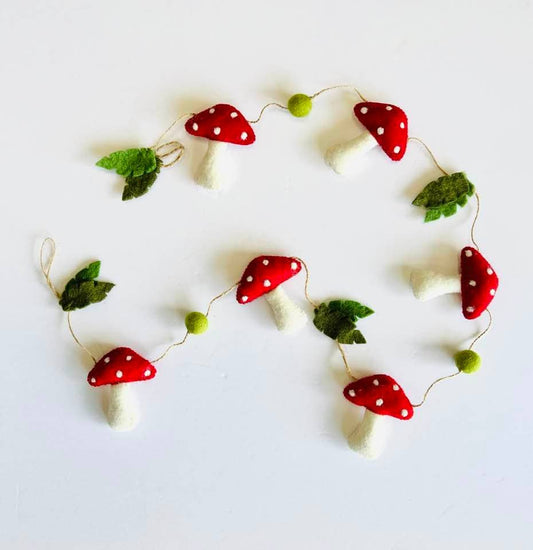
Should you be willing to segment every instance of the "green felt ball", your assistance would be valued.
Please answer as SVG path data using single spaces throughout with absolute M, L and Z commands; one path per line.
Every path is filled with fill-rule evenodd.
M 289 99 L 288 104 L 288 108 L 291 114 L 296 117 L 303 117 L 307 116 L 310 112 L 312 108 L 312 101 L 310 97 L 305 94 L 295 94 Z
M 208 327 L 208 320 L 206 316 L 202 313 L 198 312 L 191 312 L 187 314 L 185 320 L 185 324 L 188 331 L 192 334 L 201 334 L 207 331 Z
M 457 367 L 461 372 L 469 374 L 477 371 L 481 366 L 481 357 L 477 353 L 472 350 L 463 350 L 456 353 L 454 357 L 455 363 Z

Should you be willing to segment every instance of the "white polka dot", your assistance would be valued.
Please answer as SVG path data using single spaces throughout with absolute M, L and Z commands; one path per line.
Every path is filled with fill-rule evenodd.
M 238 117 L 238 113 L 236 112 L 232 112 L 230 115 L 231 118 L 233 119 Z
M 491 289 L 490 291 L 490 295 L 493 296 L 495 295 L 496 291 L 495 289 Z
M 470 280 L 469 283 L 470 286 L 475 287 L 477 283 L 476 282 L 475 280 Z
M 476 309 L 472 306 L 468 306 L 467 308 L 466 306 L 466 311 L 469 313 L 473 313 L 475 310 Z
M 377 405 L 375 406 L 379 406 L 383 405 L 384 402 L 383 399 L 377 399 L 375 403 Z
M 487 268 L 487 273 L 488 275 L 492 275 L 494 273 L 492 269 L 491 268 Z
M 131 355 L 127 355 L 129 356 L 126 356 L 126 361 L 130 361 L 132 360 L 132 356 Z
M 393 150 L 394 153 L 397 154 L 401 151 L 401 147 L 399 146 L 395 146 Z
M 109 357 L 105 357 L 104 361 L 106 364 L 110 362 L 110 358 Z
M 271 286 L 271 282 L 267 279 L 266 279 L 263 284 L 265 287 L 269 287 Z
M 90 379 L 90 381 L 92 384 L 96 383 L 96 377 L 95 379 L 94 377 Z
M 405 123 L 403 122 L 400 123 L 400 128 L 403 129 L 405 128 Z
M 375 386 L 379 386 L 379 380 L 375 379 L 374 378 L 373 383 Z
M 247 132 L 242 132 L 241 135 L 241 140 L 244 141 L 246 140 L 248 136 Z
M 210 108 L 209 111 L 210 114 L 212 114 L 216 111 L 215 110 L 214 108 Z
M 396 384 L 393 385 L 393 390 L 396 391 L 400 390 L 399 389 L 399 386 Z
M 472 252 L 471 250 L 466 250 L 465 252 L 465 256 L 467 257 L 471 257 L 473 253 Z
M 253 280 L 253 276 L 248 276 L 246 279 L 247 282 L 252 282 Z
M 386 109 L 387 111 L 391 111 L 392 110 L 392 106 L 388 105 L 387 104 Z
M 360 109 L 360 113 L 362 114 L 366 114 L 368 112 L 368 108 L 367 107 L 363 107 Z
M 264 259 L 262 263 L 266 266 L 267 265 L 269 265 L 269 260 L 265 259 Z
M 215 127 L 213 130 L 214 135 L 218 135 L 217 136 L 221 133 L 221 131 L 220 127 Z
M 192 128 L 194 131 L 198 131 L 198 125 L 197 123 L 193 123 Z
M 296 262 L 292 262 L 291 265 L 291 270 L 296 270 L 298 268 L 298 264 Z
M 148 368 L 144 373 L 145 377 L 146 377 L 150 376 L 151 372 Z
M 351 389 L 348 392 L 348 393 L 351 397 L 355 397 L 356 394 L 355 390 Z
M 401 416 L 403 417 L 407 417 L 408 415 L 408 411 L 406 409 L 402 409 L 401 412 Z
M 244 302 L 248 301 L 248 296 L 242 296 L 241 299 L 242 302 Z
M 116 373 L 116 377 L 118 378 L 122 378 L 123 376 L 123 372 L 121 370 L 117 370 Z
M 377 130 L 377 134 L 379 135 L 383 135 L 384 133 L 384 128 L 382 127 L 378 127 Z

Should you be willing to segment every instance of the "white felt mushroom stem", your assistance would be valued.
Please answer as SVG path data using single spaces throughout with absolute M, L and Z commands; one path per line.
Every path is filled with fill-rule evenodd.
M 128 383 L 115 384 L 110 386 L 109 399 L 106 414 L 108 422 L 111 428 L 118 431 L 129 431 L 134 429 L 140 420 L 140 411 L 133 391 Z
M 348 174 L 356 165 L 356 160 L 378 145 L 378 143 L 371 133 L 365 130 L 357 137 L 347 142 L 336 145 L 327 150 L 325 157 L 325 161 L 333 170 L 339 174 Z
M 366 458 L 371 459 L 375 459 L 379 457 L 385 449 L 390 427 L 387 417 L 376 414 L 367 409 L 360 424 L 356 428 L 348 437 L 348 442 L 351 448 Z
M 222 189 L 230 185 L 234 178 L 234 166 L 226 151 L 227 147 L 226 143 L 217 141 L 209 140 L 207 151 L 202 160 L 199 166 L 194 180 L 200 185 L 212 190 L 217 190 Z
M 461 283 L 459 275 L 447 275 L 430 270 L 417 269 L 412 271 L 410 281 L 414 296 L 421 301 L 426 301 L 445 294 L 457 293 L 461 293 Z
M 295 332 L 304 326 L 308 319 L 306 313 L 288 297 L 284 291 L 279 286 L 264 296 L 272 310 L 278 330 L 288 333 Z

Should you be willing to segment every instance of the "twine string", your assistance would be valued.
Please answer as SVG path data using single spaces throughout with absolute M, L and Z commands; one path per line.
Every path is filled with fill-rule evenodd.
M 427 144 L 421 139 L 413 136 L 408 138 L 409 141 L 414 141 L 418 143 L 423 146 L 437 168 L 445 175 L 449 175 L 449 172 L 448 172 L 442 168 L 442 167 L 436 159 L 435 155 L 434 154 Z
M 478 219 L 480 211 L 480 198 L 478 193 L 476 190 L 475 194 L 476 202 L 476 210 L 475 214 L 470 230 L 470 236 L 472 243 L 477 250 L 479 251 L 479 247 L 475 239 L 474 235 L 476 223 Z
M 183 155 L 185 147 L 178 141 L 172 141 L 157 146 L 153 148 L 154 151 L 157 155 L 162 161 L 161 166 L 166 168 L 172 166 L 178 162 Z M 170 161 L 165 162 L 164 158 L 165 159 L 174 156 Z
M 474 348 L 475 344 L 489 332 L 492 326 L 493 322 L 493 318 L 491 313 L 489 309 L 486 309 L 486 313 L 487 313 L 489 317 L 489 321 L 485 329 L 476 336 L 470 345 L 468 349 L 471 350 Z
M 166 357 L 171 350 L 184 344 L 187 340 L 190 334 L 191 333 L 187 330 L 183 338 L 180 340 L 169 345 L 166 349 L 161 355 L 150 363 L 155 363 L 161 360 Z M 212 309 L 213 304 L 220 299 L 224 297 L 232 291 L 238 286 L 239 282 L 237 282 L 227 289 L 222 292 L 216 296 L 210 301 L 206 310 L 205 316 L 208 317 Z
M 154 149 L 158 147 L 160 144 L 163 138 L 174 128 L 176 124 L 186 117 L 190 117 L 195 116 L 196 113 L 187 113 L 180 116 L 172 122 L 172 123 L 160 136 L 153 147 Z
M 276 102 L 270 102 L 263 106 L 257 118 L 253 120 L 249 120 L 247 121 L 251 124 L 255 124 L 259 122 L 260 122 L 265 111 L 269 108 L 275 106 L 284 110 L 288 110 L 288 107 Z
M 50 237 L 46 237 L 43 242 L 40 249 L 40 255 L 39 257 L 41 270 L 45 278 L 47 285 L 53 293 L 58 299 L 61 298 L 61 294 L 56 289 L 51 279 L 50 274 L 51 269 L 56 253 L 56 242 Z M 82 343 L 73 330 L 71 319 L 71 312 L 67 311 L 67 320 L 69 331 L 76 344 L 87 354 L 90 356 L 94 363 L 98 362 L 95 357 Z M 44 252 L 47 245 L 50 247 L 50 253 L 46 262 L 44 259 Z
M 454 373 L 446 376 L 441 377 L 437 379 L 432 383 L 430 385 L 426 390 L 421 401 L 417 404 L 412 404 L 413 408 L 419 407 L 421 406 L 425 403 L 426 399 L 431 391 L 436 385 L 445 380 L 450 379 L 462 373 L 460 372 L 462 371 L 458 371 Z

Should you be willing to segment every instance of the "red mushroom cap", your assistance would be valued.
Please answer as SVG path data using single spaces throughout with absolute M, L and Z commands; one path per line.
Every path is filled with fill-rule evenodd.
M 365 407 L 375 414 L 391 416 L 403 420 L 409 420 L 413 415 L 413 409 L 412 405 L 402 389 L 392 377 L 383 374 L 379 374 L 363 378 L 349 384 L 344 389 L 344 395 L 351 403 Z
M 357 118 L 373 136 L 384 151 L 393 161 L 398 161 L 402 159 L 406 151 L 408 135 L 408 120 L 406 115 L 403 110 L 394 105 L 374 102 L 362 102 L 355 105 L 354 109 L 354 113 Z
M 191 117 L 185 124 L 185 128 L 188 133 L 195 136 L 206 138 L 210 140 L 236 144 L 241 145 L 249 145 L 255 142 L 255 135 L 253 130 L 248 122 L 240 112 L 234 107 L 228 104 L 218 104 Z
M 119 347 L 109 352 L 98 361 L 89 373 L 87 379 L 88 383 L 94 387 L 111 384 L 125 383 L 148 380 L 154 378 L 157 372 L 154 366 L 148 361 L 131 349 L 124 347 Z
M 498 277 L 489 263 L 477 249 L 470 247 L 466 247 L 461 250 L 460 261 L 461 287 L 462 305 L 463 314 L 466 319 L 474 319 L 479 317 L 487 308 L 495 296 L 499 283 Z
M 237 290 L 237 301 L 242 304 L 248 303 L 273 290 L 278 286 L 299 273 L 302 267 L 301 261 L 294 257 L 272 256 L 259 256 L 250 262 L 244 272 Z

